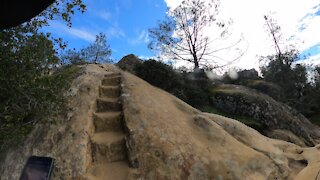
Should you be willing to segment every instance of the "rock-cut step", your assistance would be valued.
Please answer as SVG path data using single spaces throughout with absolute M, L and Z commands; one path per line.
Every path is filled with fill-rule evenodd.
M 106 76 L 103 80 L 102 78 L 101 85 L 104 86 L 115 86 L 120 85 L 121 81 L 121 76 L 119 75 L 120 76 L 113 75 L 115 76 Z
M 99 96 L 102 97 L 116 98 L 120 96 L 120 87 L 118 86 L 100 86 L 99 89 Z
M 123 129 L 122 124 L 123 116 L 121 112 L 106 112 L 102 113 L 94 113 L 93 116 L 93 122 L 95 130 L 95 132 L 112 131 L 122 131 Z
M 127 180 L 131 173 L 130 174 L 131 171 L 126 161 L 121 161 L 117 162 L 111 163 L 106 163 L 98 164 L 94 166 L 89 170 L 89 174 L 87 177 L 88 179 L 93 180 L 102 180 L 100 179 L 107 180 Z
M 119 73 L 113 72 L 109 73 L 108 73 L 103 76 L 106 77 L 117 77 L 121 76 L 121 75 L 120 71 Z
M 96 163 L 105 163 L 110 162 L 123 161 L 127 159 L 126 154 L 126 150 L 124 134 L 121 132 L 105 132 L 101 133 L 95 133 L 92 137 L 91 139 L 92 143 L 92 147 L 93 161 Z
M 103 112 L 114 111 L 119 112 L 117 111 L 122 111 L 122 106 L 120 101 L 119 98 L 108 98 L 104 97 L 102 98 L 98 98 L 97 101 L 97 108 L 96 108 L 98 113 Z

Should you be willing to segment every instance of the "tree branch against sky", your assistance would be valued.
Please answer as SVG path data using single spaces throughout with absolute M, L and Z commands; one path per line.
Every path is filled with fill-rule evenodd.
M 61 54 L 61 62 L 62 64 L 67 63 L 75 64 L 94 63 L 112 63 L 113 61 L 110 57 L 112 53 L 110 46 L 107 42 L 107 38 L 105 34 L 101 32 L 96 36 L 96 37 L 95 41 L 87 46 L 78 51 L 70 49 L 66 51 Z
M 277 25 L 276 21 L 269 15 L 264 15 L 265 24 L 268 32 L 270 33 L 270 35 L 272 38 L 276 52 L 276 54 L 280 57 L 282 53 L 282 51 L 279 46 L 281 38 L 281 33 L 280 31 L 281 29 L 279 25 Z
M 107 44 L 107 38 L 105 34 L 101 33 L 100 32 L 97 36 L 96 34 L 96 38 L 95 42 L 91 44 L 87 47 L 81 50 L 81 54 L 82 58 L 83 59 L 89 62 L 94 63 L 110 63 L 113 61 L 110 59 L 111 53 L 111 49 L 109 44 Z
M 52 20 L 61 20 L 65 22 L 70 28 L 72 24 L 71 19 L 72 17 L 75 13 L 77 11 L 84 13 L 86 10 L 86 6 L 83 1 L 84 0 L 56 0 L 51 6 L 41 13 L 36 17 L 32 19 L 29 23 L 35 25 L 39 28 L 43 26 L 49 25 L 49 21 Z
M 217 18 L 219 11 L 219 1 L 212 0 L 208 1 L 198 0 L 184 0 L 181 4 L 172 11 L 169 12 L 166 20 L 159 23 L 158 27 L 149 29 L 151 39 L 153 39 L 149 45 L 149 48 L 161 52 L 163 56 L 179 61 L 184 61 L 193 63 L 195 69 L 206 66 L 210 66 L 216 68 L 224 64 L 230 64 L 230 62 L 235 61 L 242 53 L 240 52 L 236 58 L 230 60 L 217 54 L 217 52 L 222 51 L 229 50 L 238 46 L 241 41 L 240 38 L 231 44 L 220 46 L 222 44 L 217 42 L 217 40 L 225 39 L 228 35 L 228 27 L 231 21 L 227 23 L 218 20 Z M 212 39 L 212 34 L 217 34 L 216 38 Z M 218 28 L 213 30 L 211 26 L 215 26 Z M 220 63 L 224 61 L 228 63 Z

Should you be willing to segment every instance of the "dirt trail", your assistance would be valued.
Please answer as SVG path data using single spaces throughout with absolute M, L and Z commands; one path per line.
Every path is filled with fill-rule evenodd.
M 103 79 L 99 88 L 99 96 L 96 101 L 97 103 L 96 112 L 93 117 L 94 133 L 90 137 L 92 150 L 92 164 L 88 170 L 87 179 L 91 179 L 96 180 L 100 179 L 107 180 L 109 179 L 116 180 L 128 179 L 129 171 L 130 170 L 127 158 L 127 154 L 125 142 L 125 135 L 123 125 L 123 119 L 122 106 L 120 100 L 121 91 L 120 87 L 121 81 L 121 73 L 108 73 Z

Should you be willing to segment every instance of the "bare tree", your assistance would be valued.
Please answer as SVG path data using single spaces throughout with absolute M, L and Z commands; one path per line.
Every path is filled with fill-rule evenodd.
M 264 15 L 265 22 L 267 29 L 269 32 L 273 40 L 276 52 L 276 53 L 280 59 L 282 52 L 279 45 L 281 37 L 281 29 L 279 25 L 277 23 L 275 19 L 274 19 L 269 15 Z
M 149 49 L 158 50 L 166 56 L 175 60 L 180 60 L 189 62 L 194 64 L 194 68 L 197 69 L 201 66 L 208 65 L 213 65 L 218 68 L 218 64 L 216 60 L 220 61 L 224 59 L 216 55 L 217 51 L 227 50 L 239 44 L 241 39 L 230 45 L 229 46 L 212 49 L 212 46 L 214 42 L 222 37 L 224 37 L 228 34 L 227 29 L 227 24 L 222 22 L 218 22 L 217 18 L 219 6 L 218 1 L 214 0 L 205 1 L 203 0 L 184 0 L 179 6 L 169 13 L 166 20 L 162 22 L 159 22 L 158 27 L 149 29 L 150 36 L 153 40 L 149 45 Z M 217 25 L 220 30 L 217 38 L 211 39 L 205 32 L 206 28 L 213 24 Z M 228 64 L 236 59 L 227 62 Z

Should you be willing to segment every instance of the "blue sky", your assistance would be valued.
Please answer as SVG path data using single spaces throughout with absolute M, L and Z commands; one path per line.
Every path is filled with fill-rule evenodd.
M 54 21 L 44 30 L 51 32 L 54 36 L 63 38 L 69 44 L 68 48 L 74 48 L 79 49 L 94 41 L 95 35 L 101 32 L 105 33 L 112 50 L 112 57 L 116 62 L 126 55 L 132 53 L 144 59 L 155 56 L 154 52 L 148 49 L 147 46 L 150 40 L 148 36 L 148 29 L 157 26 L 157 21 L 164 19 L 167 11 L 167 7 L 173 8 L 183 0 L 83 0 L 87 6 L 87 10 L 84 14 L 77 12 L 72 20 L 73 25 L 71 29 L 60 21 Z M 221 0 L 220 17 L 224 19 L 232 18 L 234 23 L 230 27 L 235 37 L 243 36 L 248 49 L 245 54 L 235 66 L 242 68 L 259 68 L 259 56 L 264 55 L 269 55 L 275 52 L 272 45 L 272 41 L 265 30 L 263 15 L 273 12 L 274 16 L 281 28 L 283 35 L 283 46 L 290 44 L 294 44 L 302 54 L 308 56 L 307 61 L 314 62 L 320 65 L 320 3 L 313 0 L 297 0 L 293 1 L 285 0 L 261 0 L 257 1 L 247 0 Z
M 105 33 L 107 36 L 107 40 L 111 47 L 112 51 L 112 58 L 117 61 L 126 55 L 132 53 L 143 58 L 153 57 L 155 53 L 148 49 L 147 47 L 149 40 L 148 33 L 148 29 L 156 26 L 158 20 L 164 19 L 167 9 L 167 7 L 165 2 L 161 0 L 110 0 L 95 0 L 93 1 L 87 0 L 83 2 L 87 5 L 87 11 L 83 14 L 79 12 L 74 15 L 72 21 L 72 28 L 69 28 L 60 21 L 54 21 L 50 23 L 50 26 L 45 28 L 45 30 L 50 32 L 57 37 L 61 37 L 68 42 L 68 48 L 74 48 L 79 49 L 86 46 L 95 39 L 95 35 L 101 32 Z

